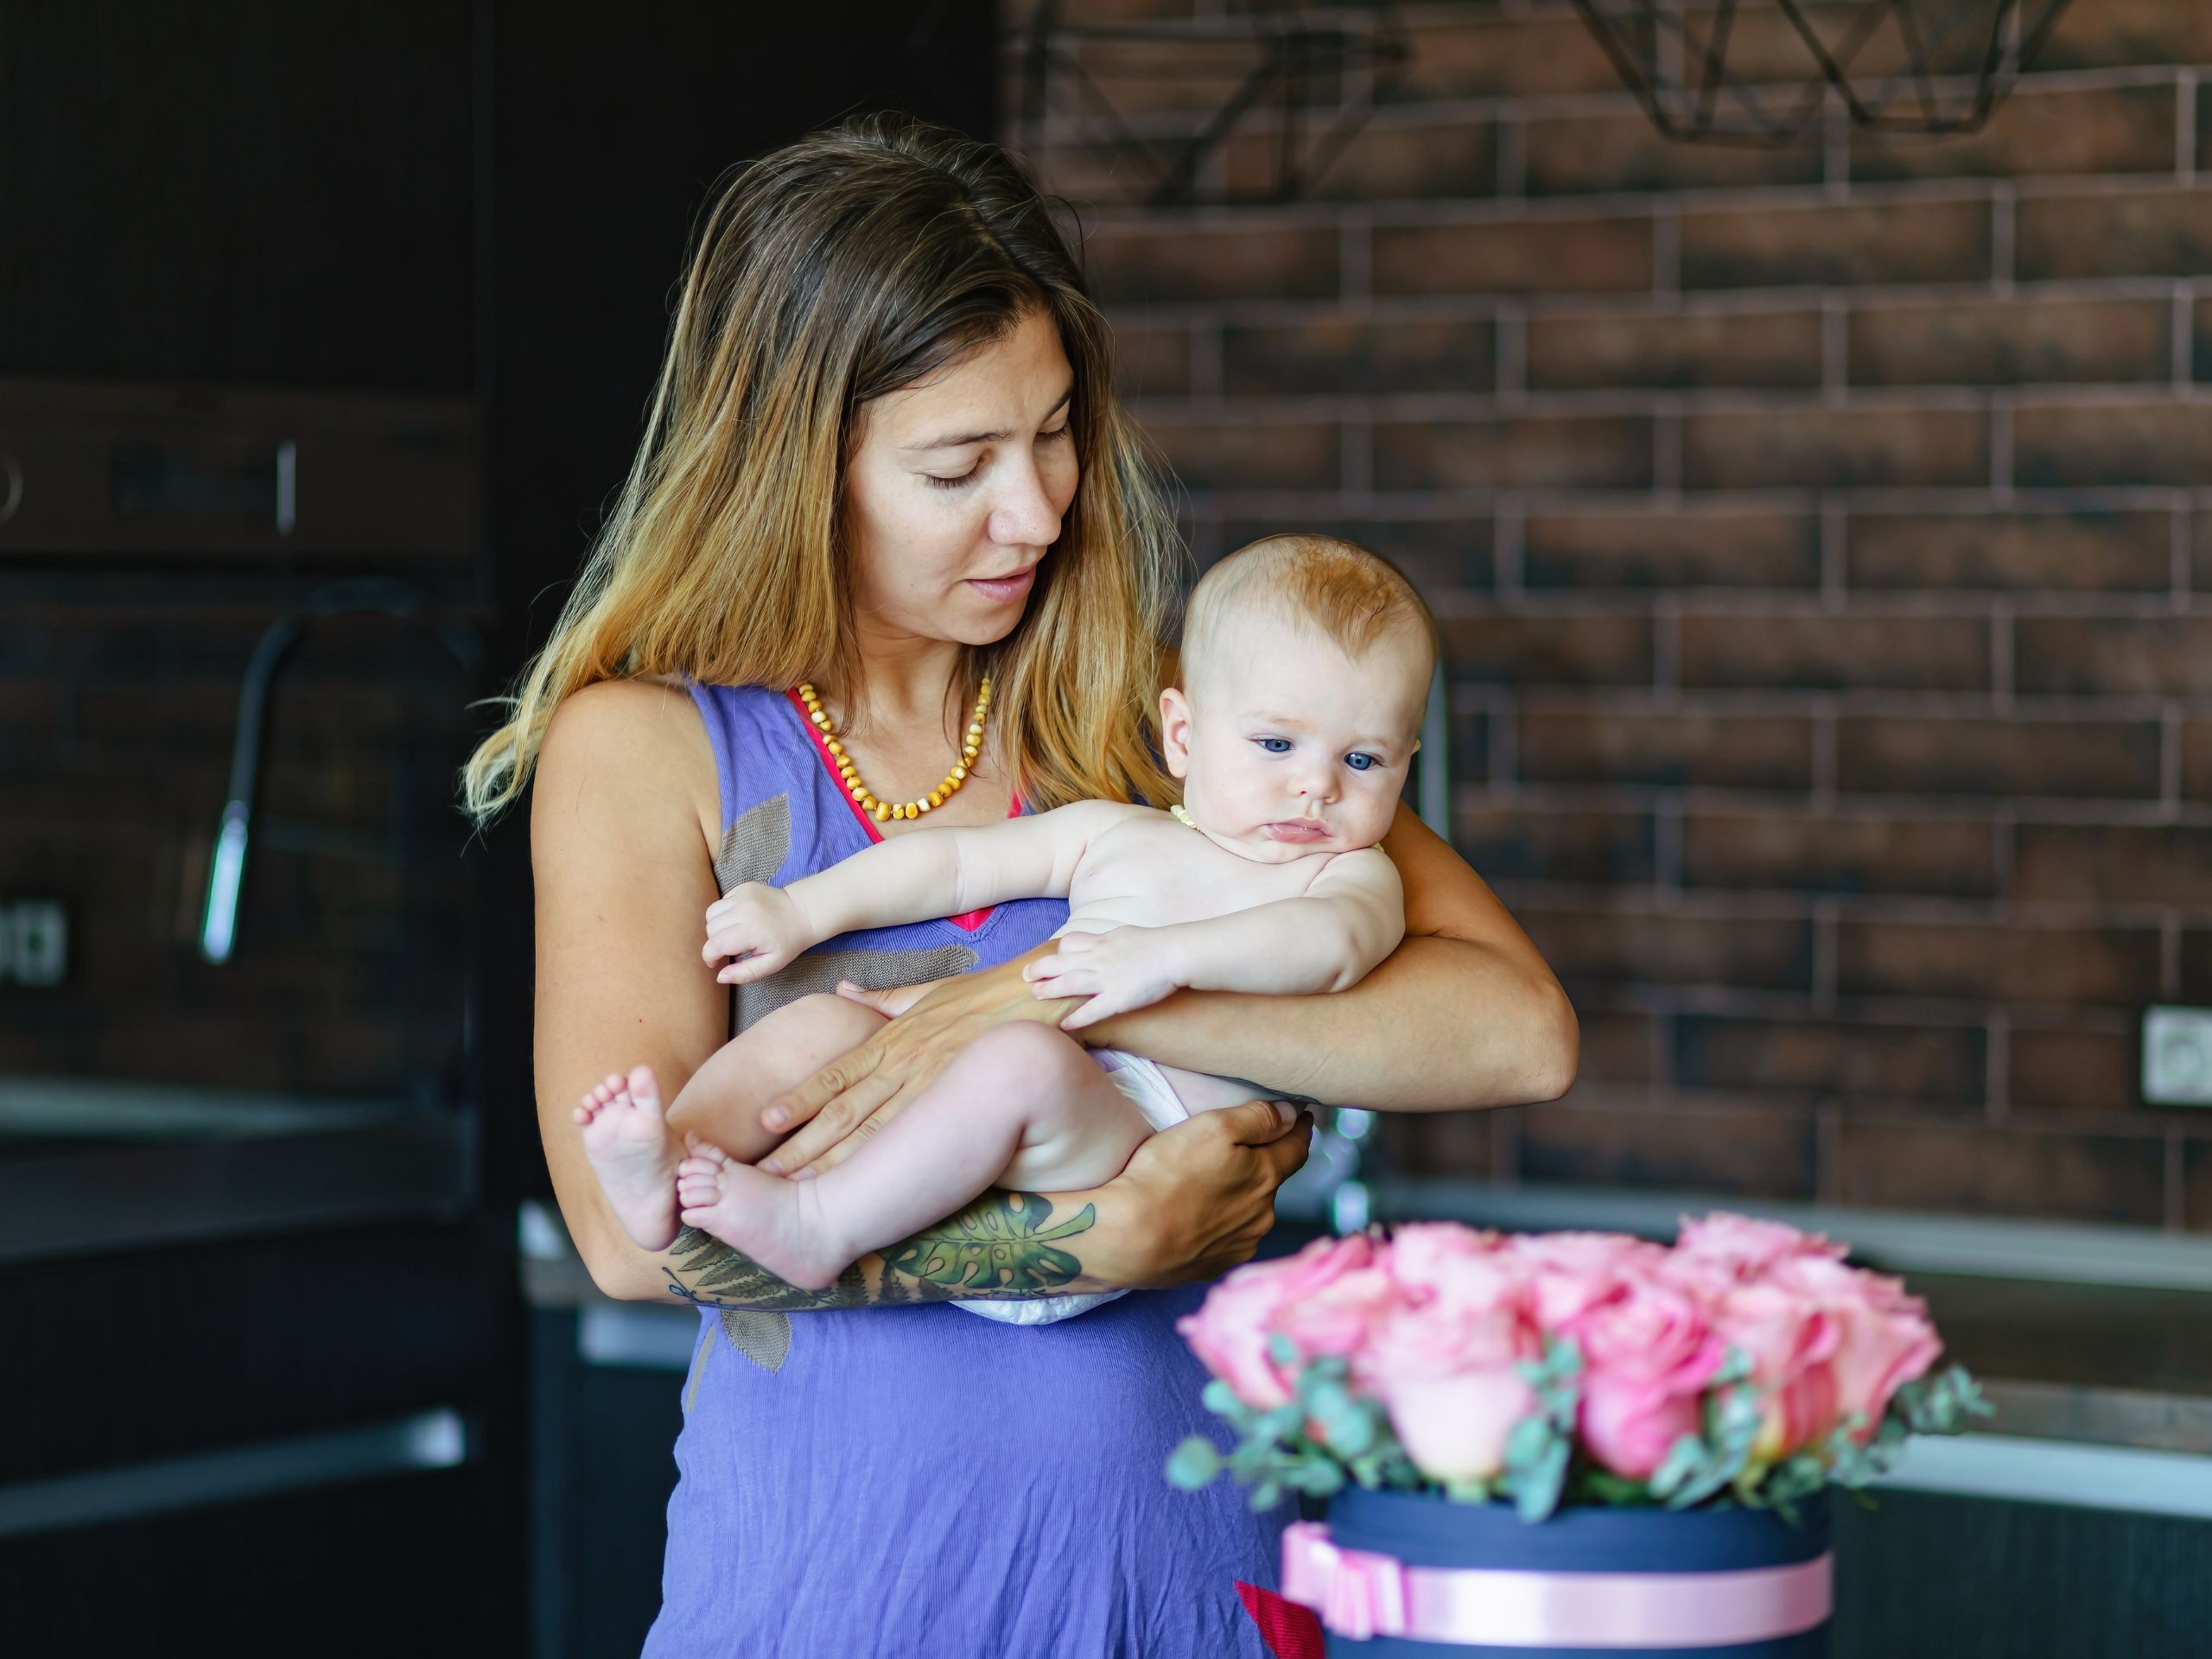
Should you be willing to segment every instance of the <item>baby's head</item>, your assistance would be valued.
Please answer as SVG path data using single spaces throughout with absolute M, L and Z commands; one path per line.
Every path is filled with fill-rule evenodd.
M 1170 772 L 1185 781 L 1185 809 L 1206 832 L 1252 858 L 1271 862 L 1373 846 L 1389 829 L 1414 752 L 1437 652 L 1434 623 L 1412 585 L 1378 555 L 1328 536 L 1288 534 L 1267 537 L 1231 554 L 1204 575 L 1189 599 L 1182 651 L 1182 686 L 1161 693 L 1163 754 Z

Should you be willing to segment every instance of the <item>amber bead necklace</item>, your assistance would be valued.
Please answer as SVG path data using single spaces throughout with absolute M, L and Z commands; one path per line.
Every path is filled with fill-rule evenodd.
M 913 819 L 940 805 L 962 787 L 978 756 L 991 695 L 990 680 L 983 677 L 971 718 L 961 743 L 959 757 L 939 785 L 920 798 L 891 804 L 879 800 L 861 779 L 856 766 L 844 747 L 811 683 L 800 684 L 797 690 L 809 718 L 819 732 L 843 785 L 856 805 L 880 823 L 893 819 Z

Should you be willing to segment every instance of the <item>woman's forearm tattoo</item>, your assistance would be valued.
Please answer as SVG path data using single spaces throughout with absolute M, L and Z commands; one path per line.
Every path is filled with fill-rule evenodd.
M 1066 1244 L 1095 1224 L 1095 1208 L 1089 1205 L 1056 1225 L 1049 1225 L 1054 1206 L 1040 1194 L 993 1189 L 954 1215 L 880 1251 L 875 1263 L 866 1258 L 848 1267 L 833 1286 L 813 1291 L 791 1286 L 747 1255 L 699 1230 L 685 1228 L 669 1249 L 680 1265 L 665 1268 L 671 1294 L 696 1303 L 797 1311 L 981 1297 L 1015 1300 L 1063 1292 L 1082 1277 L 1083 1262 Z

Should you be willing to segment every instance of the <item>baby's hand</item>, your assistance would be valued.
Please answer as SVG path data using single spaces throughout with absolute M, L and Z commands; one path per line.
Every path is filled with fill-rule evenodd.
M 1072 932 L 1056 941 L 1056 953 L 1026 966 L 1024 974 L 1039 1001 L 1084 995 L 1090 999 L 1061 1020 L 1059 1028 L 1071 1031 L 1160 1001 L 1182 984 L 1168 929 L 1123 926 L 1102 933 Z
M 715 977 L 722 983 L 750 983 L 778 970 L 813 944 L 798 906 L 785 892 L 766 884 L 748 883 L 736 888 L 706 911 L 707 941 L 702 954 L 709 965 L 724 961 Z

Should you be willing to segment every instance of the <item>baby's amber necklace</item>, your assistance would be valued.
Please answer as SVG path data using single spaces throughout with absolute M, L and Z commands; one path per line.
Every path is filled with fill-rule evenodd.
M 940 784 L 922 798 L 898 804 L 878 801 L 860 777 L 855 766 L 840 741 L 812 684 L 802 683 L 797 689 L 811 722 L 817 728 L 843 785 L 856 804 L 880 823 L 892 819 L 913 819 L 940 805 L 961 788 L 978 755 L 991 696 L 990 681 L 986 677 L 981 680 L 978 698 L 961 746 L 960 757 Z

